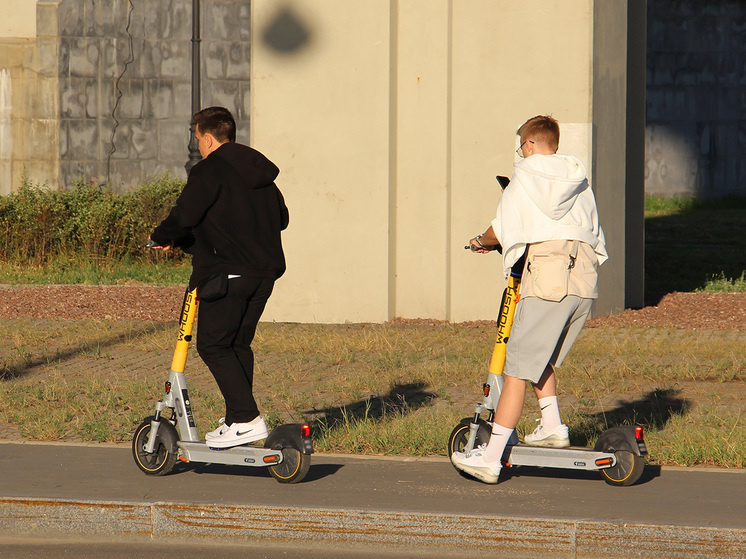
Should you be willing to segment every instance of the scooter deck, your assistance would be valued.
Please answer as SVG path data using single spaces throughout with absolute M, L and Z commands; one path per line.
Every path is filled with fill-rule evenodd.
M 203 441 L 194 442 L 184 441 L 178 441 L 178 446 L 181 451 L 180 460 L 185 461 L 191 461 L 205 463 L 217 463 L 230 465 L 251 466 L 270 466 L 278 464 L 283 460 L 282 452 L 258 446 L 243 445 L 222 449 L 212 449 Z
M 616 457 L 613 453 L 596 451 L 582 447 L 556 448 L 538 447 L 519 444 L 512 446 L 507 446 L 503 456 L 502 460 L 511 466 L 525 466 L 548 467 L 568 469 L 597 470 L 611 467 L 616 464 Z

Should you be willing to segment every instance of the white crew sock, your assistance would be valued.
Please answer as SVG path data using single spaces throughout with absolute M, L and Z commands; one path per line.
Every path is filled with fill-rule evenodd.
M 538 402 L 541 409 L 542 420 L 542 424 L 545 430 L 549 431 L 553 430 L 562 424 L 559 409 L 557 396 L 553 396 L 551 397 L 546 397 L 538 399 Z
M 514 429 L 504 427 L 496 423 L 493 423 L 492 430 L 492 434 L 483 455 L 486 462 L 499 462 L 501 459 L 506 446 L 514 430 Z

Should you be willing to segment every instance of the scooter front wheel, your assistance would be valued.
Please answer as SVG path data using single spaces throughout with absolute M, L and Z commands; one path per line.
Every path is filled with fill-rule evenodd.
M 146 452 L 145 447 L 150 437 L 151 431 L 151 423 L 155 417 L 147 417 L 137 428 L 134 435 L 132 445 L 132 453 L 137 466 L 147 475 L 159 476 L 169 473 L 173 468 L 178 457 L 178 434 L 175 428 L 169 421 L 161 419 L 157 434 L 153 453 Z
M 308 454 L 304 454 L 299 450 L 293 447 L 285 447 L 281 449 L 283 457 L 282 462 L 275 465 L 269 466 L 269 472 L 278 482 L 290 484 L 299 482 L 303 480 L 309 471 L 311 463 L 311 456 Z

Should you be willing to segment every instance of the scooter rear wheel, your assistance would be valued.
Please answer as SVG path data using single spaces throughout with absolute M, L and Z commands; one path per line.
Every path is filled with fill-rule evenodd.
M 293 447 L 285 447 L 281 449 L 283 457 L 283 461 L 268 468 L 270 473 L 278 482 L 290 484 L 299 482 L 303 480 L 309 471 L 312 457 L 308 454 L 304 454 L 299 450 Z
M 606 483 L 615 486 L 630 486 L 637 482 L 644 470 L 645 461 L 644 457 L 627 450 L 618 450 L 614 452 L 616 459 L 616 464 L 610 468 L 603 469 L 599 470 L 602 477 Z
M 169 473 L 173 468 L 178 457 L 178 434 L 175 428 L 169 421 L 161 419 L 157 434 L 153 453 L 145 452 L 145 446 L 149 439 L 151 431 L 151 422 L 155 417 L 147 417 L 136 429 L 132 444 L 132 453 L 137 466 L 147 475 L 159 476 Z

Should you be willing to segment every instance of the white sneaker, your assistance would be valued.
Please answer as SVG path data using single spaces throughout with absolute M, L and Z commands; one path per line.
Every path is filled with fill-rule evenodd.
M 250 422 L 244 423 L 234 423 L 230 425 L 222 424 L 218 429 L 207 434 L 205 438 L 207 445 L 212 448 L 227 448 L 257 441 L 266 438 L 268 434 L 268 430 L 265 422 L 263 418 L 260 416 Z
M 540 421 L 539 425 L 532 434 L 529 434 L 524 437 L 524 444 L 532 446 L 555 448 L 566 448 L 570 446 L 568 425 L 562 424 L 550 431 L 545 430 L 540 420 L 536 421 Z
M 494 462 L 486 462 L 483 455 L 486 447 L 486 443 L 467 453 L 458 452 L 454 452 L 451 457 L 451 461 L 456 468 L 488 484 L 497 484 L 502 465 L 500 461 Z
M 225 422 L 225 418 L 223 417 L 219 419 L 218 424 L 218 428 L 212 431 L 207 433 L 205 438 L 207 439 L 214 438 L 220 435 L 223 428 L 223 426 Z

